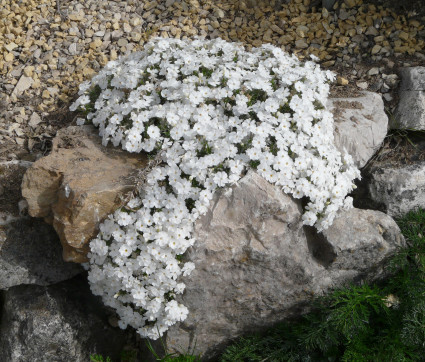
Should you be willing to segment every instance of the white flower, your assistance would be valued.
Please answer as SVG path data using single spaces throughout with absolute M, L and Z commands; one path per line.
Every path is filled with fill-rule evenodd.
M 196 268 L 192 262 L 181 263 L 180 258 L 194 243 L 194 222 L 207 211 L 216 189 L 237 183 L 248 165 L 255 167 L 264 178 L 295 198 L 307 197 L 308 201 L 302 218 L 304 224 L 315 226 L 319 231 L 329 228 L 339 209 L 351 207 L 353 201 L 345 196 L 354 188 L 353 179 L 361 175 L 348 154 L 341 155 L 333 144 L 333 114 L 324 108 L 329 90 L 328 81 L 336 75 L 321 70 L 314 62 L 302 63 L 270 44 L 248 52 L 239 45 L 219 39 L 187 41 L 172 39 L 155 39 L 146 44 L 143 51 L 109 63 L 100 73 L 81 85 L 78 99 L 71 105 L 70 110 L 93 108 L 85 120 L 97 126 L 104 145 L 110 142 L 130 152 L 148 152 L 160 162 L 146 175 L 143 192 L 100 224 L 98 236 L 90 242 L 90 260 L 89 281 L 93 293 L 101 295 L 105 304 L 115 309 L 120 318 L 119 327 L 132 326 L 144 337 L 157 339 L 172 325 L 185 319 L 189 311 L 172 298 L 184 291 L 184 278 Z M 97 99 L 93 100 L 87 95 L 94 85 L 102 89 Z

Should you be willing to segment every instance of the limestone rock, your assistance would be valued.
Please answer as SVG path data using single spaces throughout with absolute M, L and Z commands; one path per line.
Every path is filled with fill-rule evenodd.
M 425 67 L 409 67 L 401 69 L 401 78 L 400 91 L 425 91 Z
M 109 326 L 107 320 L 108 316 L 99 299 L 93 296 L 88 287 L 85 277 L 78 277 L 71 280 L 47 287 L 26 285 L 14 287 L 4 293 L 1 313 L 2 317 L 0 328 L 0 360 L 11 362 L 31 361 L 38 362 L 46 361 L 53 362 L 71 361 L 80 362 L 87 362 L 92 354 L 98 353 L 110 357 L 114 360 L 119 360 L 120 353 L 127 341 L 126 333 L 117 328 Z
M 401 74 L 402 80 L 401 80 L 399 104 L 390 128 L 399 129 L 425 130 L 425 67 L 410 67 L 402 69 Z
M 368 189 L 371 199 L 376 203 L 382 205 L 386 213 L 394 217 L 401 217 L 406 213 L 417 208 L 425 208 L 425 161 L 405 166 L 395 166 L 391 163 L 379 163 L 374 165 L 368 173 L 369 176 Z
M 362 168 L 380 147 L 387 133 L 388 118 L 384 110 L 384 106 L 382 98 L 379 94 L 371 92 L 363 92 L 362 96 L 355 98 L 335 98 L 329 99 L 327 106 L 334 114 L 335 126 L 334 134 L 336 147 L 342 152 L 346 149 L 348 153 L 352 156 L 357 167 Z
M 11 222 L 4 223 L 0 228 L 0 290 L 23 284 L 35 284 L 45 286 L 69 279 L 82 272 L 83 268 L 77 264 L 64 262 L 62 259 L 61 247 L 57 235 L 51 226 L 48 225 L 41 220 L 26 218 L 11 218 Z
M 30 215 L 34 217 L 44 217 L 46 221 L 52 223 L 59 236 L 64 249 L 63 256 L 65 261 L 85 262 L 88 249 L 88 242 L 96 235 L 99 222 L 118 208 L 121 203 L 120 196 L 124 194 L 130 190 L 134 182 L 132 178 L 140 168 L 146 165 L 146 157 L 139 154 L 130 154 L 113 146 L 103 147 L 96 130 L 90 126 L 74 126 L 59 131 L 54 141 L 51 154 L 36 161 L 30 169 L 25 173 L 22 183 L 22 194 L 28 202 Z
M 169 351 L 192 349 L 203 354 L 206 360 L 214 358 L 220 351 L 222 345 L 243 334 L 253 330 L 259 330 L 303 311 L 312 296 L 323 293 L 346 282 L 366 278 L 373 279 L 381 275 L 383 261 L 405 242 L 396 224 L 389 216 L 377 211 L 352 209 L 341 213 L 331 228 L 319 235 L 310 227 L 303 227 L 301 219 L 302 213 L 300 202 L 283 193 L 279 188 L 270 184 L 255 173 L 250 172 L 233 188 L 216 195 L 207 214 L 196 222 L 195 236 L 199 241 L 188 253 L 188 259 L 195 263 L 196 268 L 189 277 L 185 278 L 186 289 L 181 299 L 190 312 L 186 321 L 168 330 L 166 340 Z
M 12 95 L 20 96 L 22 93 L 30 88 L 33 82 L 33 80 L 31 77 L 21 76 L 12 93 Z

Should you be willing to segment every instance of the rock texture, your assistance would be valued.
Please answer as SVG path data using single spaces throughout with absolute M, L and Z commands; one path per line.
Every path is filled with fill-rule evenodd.
M 353 158 L 357 167 L 362 168 L 380 147 L 387 133 L 388 122 L 388 118 L 384 110 L 384 104 L 382 98 L 379 94 L 371 92 L 363 92 L 362 96 L 355 98 L 337 98 L 329 99 L 328 107 L 334 115 L 335 125 L 334 133 L 336 146 L 343 153 L 344 147 Z
M 85 277 L 78 277 L 71 280 L 48 287 L 34 286 L 20 286 L 12 288 L 4 293 L 3 304 L 1 311 L 0 342 L 0 360 L 10 362 L 21 362 L 25 361 L 42 362 L 46 361 L 53 362 L 71 361 L 76 362 L 85 362 L 90 360 L 90 355 L 96 353 L 111 357 L 113 361 L 119 360 L 120 353 L 127 342 L 127 334 L 118 328 L 113 328 L 107 323 L 108 317 L 100 301 L 91 294 Z
M 31 168 L 25 173 L 22 183 L 22 194 L 28 202 L 30 215 L 34 217 L 44 217 L 47 222 L 52 223 L 59 236 L 63 246 L 63 256 L 65 261 L 86 262 L 87 244 L 96 233 L 98 222 L 117 209 L 121 202 L 120 197 L 131 189 L 134 181 L 132 178 L 138 170 L 146 165 L 146 157 L 137 154 L 130 154 L 114 147 L 103 147 L 97 130 L 90 126 L 80 127 L 76 126 L 60 130 L 53 142 L 53 148 L 51 154 L 35 162 Z
M 51 226 L 48 225 L 41 220 L 25 218 L 12 219 L 0 227 L 0 289 L 4 289 L 23 284 L 34 284 L 46 286 L 69 279 L 82 272 L 83 268 L 78 264 L 64 262 L 62 258 L 61 246 L 56 233 Z
M 398 107 L 391 125 L 392 128 L 399 129 L 425 130 L 425 67 L 409 67 L 402 69 L 401 73 L 402 79 L 400 89 L 400 98 Z
M 369 182 L 368 187 L 369 197 L 376 203 L 381 205 L 386 213 L 394 217 L 401 217 L 406 213 L 417 208 L 425 208 L 425 162 L 421 161 L 410 165 L 401 165 L 395 166 L 391 163 L 379 163 L 375 164 L 368 173 Z
M 397 225 L 389 216 L 377 211 L 353 209 L 340 214 L 332 227 L 323 234 L 316 234 L 313 228 L 302 226 L 300 202 L 288 196 L 256 174 L 251 172 L 241 180 L 239 185 L 215 197 L 207 214 L 196 223 L 196 237 L 199 242 L 188 252 L 188 259 L 195 263 L 196 268 L 190 277 L 185 278 L 186 290 L 181 300 L 191 310 L 188 319 L 179 325 L 173 326 L 168 332 L 166 341 L 169 351 L 193 348 L 207 360 L 215 357 L 222 344 L 244 333 L 266 327 L 295 314 L 306 305 L 312 296 L 322 293 L 345 282 L 367 278 L 372 279 L 381 276 L 383 261 L 405 242 Z

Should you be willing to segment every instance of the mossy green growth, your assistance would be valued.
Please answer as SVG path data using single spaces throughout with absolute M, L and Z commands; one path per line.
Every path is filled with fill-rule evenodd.
M 312 312 L 296 321 L 282 323 L 267 332 L 244 337 L 226 349 L 221 358 L 221 362 L 255 361 L 425 361 L 425 209 L 410 213 L 398 221 L 401 230 L 406 239 L 408 247 L 399 251 L 386 266 L 393 276 L 377 285 L 351 285 L 335 291 L 329 295 L 316 300 Z

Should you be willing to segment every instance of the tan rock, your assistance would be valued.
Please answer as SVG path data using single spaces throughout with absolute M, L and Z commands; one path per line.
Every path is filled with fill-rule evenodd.
M 121 204 L 120 196 L 130 191 L 133 184 L 131 180 L 140 168 L 146 166 L 147 158 L 138 154 L 131 154 L 111 146 L 105 147 L 101 145 L 101 139 L 94 128 L 90 126 L 77 127 L 73 126 L 59 131 L 53 142 L 51 154 L 36 161 L 24 176 L 22 184 L 22 193 L 29 205 L 28 212 L 32 217 L 44 217 L 47 222 L 52 223 L 60 238 L 63 248 L 64 261 L 83 262 L 87 261 L 88 243 L 98 233 L 98 223 L 108 215 L 116 210 Z
M 10 62 L 14 60 L 14 56 L 13 53 L 7 53 L 4 57 L 5 61 Z
M 337 79 L 337 83 L 340 85 L 348 85 L 349 81 L 347 79 L 340 76 L 338 76 Z

